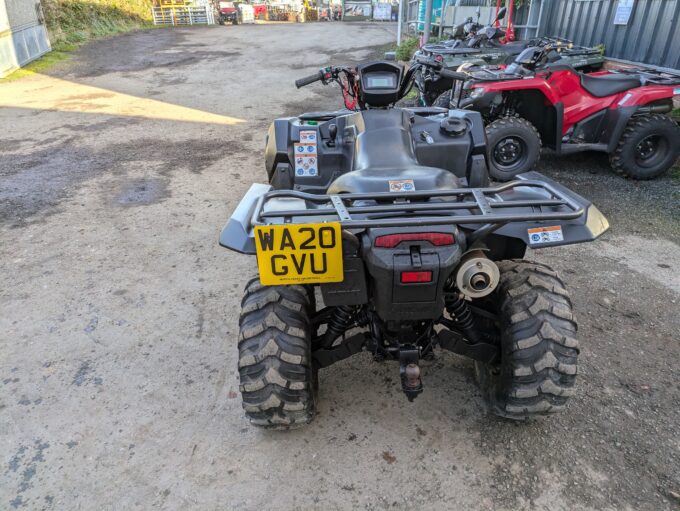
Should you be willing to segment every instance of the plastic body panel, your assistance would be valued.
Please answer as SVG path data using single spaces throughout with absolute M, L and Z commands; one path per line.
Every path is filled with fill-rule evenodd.
M 316 121 L 305 117 L 278 119 L 270 126 L 265 151 L 265 165 L 270 182 L 276 189 L 292 189 L 315 193 L 325 193 L 334 181 L 350 172 L 360 170 L 368 171 L 384 169 L 395 171 L 394 178 L 398 180 L 397 171 L 408 171 L 420 166 L 447 170 L 455 177 L 470 181 L 473 171 L 479 174 L 480 166 L 485 167 L 485 135 L 481 116 L 478 112 L 454 110 L 434 115 L 430 112 L 420 113 L 417 109 L 395 109 L 372 110 L 357 112 L 341 111 L 334 115 L 326 113 L 328 119 Z M 317 133 L 318 172 L 316 176 L 296 176 L 294 161 L 294 144 L 300 141 L 300 132 L 311 130 Z M 440 124 L 447 116 L 460 121 L 467 127 L 464 133 L 458 136 L 451 136 L 440 129 Z
M 543 115 L 539 106 L 534 104 L 526 107 L 526 117 L 537 125 L 543 139 L 548 141 L 547 145 L 554 148 L 559 152 L 571 152 L 579 150 L 588 150 L 612 151 L 631 116 L 641 107 L 662 100 L 672 99 L 677 86 L 646 83 L 643 79 L 643 85 L 605 97 L 595 97 L 581 86 L 581 75 L 569 67 L 556 66 L 529 78 L 508 79 L 507 77 L 494 81 L 478 81 L 472 84 L 472 89 L 483 89 L 483 93 L 474 98 L 464 100 L 461 104 L 463 108 L 486 112 L 497 98 L 499 94 L 504 95 L 513 94 L 526 95 L 532 93 L 543 99 Z M 553 126 L 535 123 L 532 114 L 534 118 L 541 118 L 548 114 L 555 114 L 550 122 Z M 563 146 L 562 138 L 573 132 L 576 136 L 573 143 Z M 593 127 L 593 121 L 601 112 L 605 112 L 597 126 Z M 605 76 L 609 73 L 592 73 L 592 76 Z

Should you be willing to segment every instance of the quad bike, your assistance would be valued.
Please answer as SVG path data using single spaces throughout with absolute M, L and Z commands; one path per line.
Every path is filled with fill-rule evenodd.
M 512 65 L 504 69 L 479 68 L 462 66 L 457 73 L 442 71 L 454 81 L 455 86 L 435 101 L 436 105 L 479 111 L 485 120 L 488 143 L 490 174 L 495 179 L 505 181 L 531 169 L 539 158 L 542 145 L 564 154 L 590 150 L 609 153 L 612 167 L 616 172 L 638 180 L 652 179 L 664 173 L 674 164 L 680 154 L 680 126 L 669 114 L 673 111 L 673 97 L 680 94 L 680 76 L 650 68 L 625 69 L 585 74 L 563 64 L 555 55 L 556 45 L 526 49 Z
M 427 44 L 414 53 L 411 62 L 411 66 L 427 61 L 433 62 L 432 66 L 424 69 L 422 74 L 416 76 L 416 85 L 419 91 L 419 106 L 433 106 L 436 98 L 453 87 L 452 81 L 438 73 L 439 69 L 455 70 L 463 64 L 471 64 L 479 66 L 494 65 L 511 65 L 520 53 L 531 47 L 559 46 L 560 63 L 588 72 L 600 70 L 605 62 L 601 49 L 574 45 L 571 41 L 555 37 L 545 37 L 509 42 L 505 42 L 506 31 L 494 25 L 495 21 L 503 18 L 506 11 L 502 7 L 497 17 L 490 25 L 483 27 L 475 23 L 468 23 L 464 25 L 467 35 L 465 39 L 455 39 L 437 43 Z
M 507 53 L 503 53 L 500 59 L 495 58 L 499 55 L 486 54 L 473 57 L 467 56 L 448 60 L 440 53 L 421 51 L 415 53 L 409 65 L 418 69 L 414 76 L 414 84 L 418 92 L 418 106 L 446 106 L 445 95 L 453 88 L 454 82 L 446 73 L 442 74 L 440 71 L 446 69 L 450 70 L 458 68 L 462 65 L 469 66 L 488 66 L 492 64 L 498 64 L 505 66 L 514 62 L 518 55 L 528 47 L 542 48 L 547 47 L 553 48 L 554 55 L 559 59 L 561 64 L 570 65 L 583 70 L 592 71 L 601 68 L 604 60 L 600 51 L 594 48 L 576 47 L 570 41 L 553 37 L 545 37 L 528 41 L 518 41 Z M 504 48 L 511 46 L 506 44 Z
M 241 20 L 242 16 L 241 15 L 239 6 L 241 2 L 225 1 L 219 1 L 219 8 L 218 23 L 221 25 L 225 25 L 228 21 L 234 25 L 240 24 Z
M 270 184 L 254 184 L 239 203 L 220 235 L 221 246 L 256 257 L 260 274 L 248 281 L 241 305 L 238 366 L 243 407 L 253 425 L 286 430 L 312 421 L 317 405 L 319 370 L 365 350 L 377 361 L 398 361 L 401 387 L 410 401 L 424 391 L 420 360 L 433 358 L 437 347 L 474 359 L 477 377 L 494 413 L 517 420 L 561 411 L 574 390 L 579 352 L 571 301 L 561 278 L 548 266 L 523 259 L 527 247 L 540 248 L 592 241 L 608 229 L 608 222 L 595 206 L 571 191 L 535 172 L 499 186 L 489 186 L 483 121 L 479 112 L 428 108 L 395 108 L 411 78 L 401 65 L 384 61 L 352 67 L 329 67 L 296 82 L 298 88 L 318 81 L 341 84 L 346 110 L 313 113 L 275 120 L 268 132 L 264 159 Z

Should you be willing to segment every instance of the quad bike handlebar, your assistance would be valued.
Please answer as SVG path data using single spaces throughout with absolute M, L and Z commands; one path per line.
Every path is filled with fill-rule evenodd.
M 299 79 L 295 81 L 295 84 L 298 89 L 324 79 L 324 70 L 320 70 L 316 73 Z

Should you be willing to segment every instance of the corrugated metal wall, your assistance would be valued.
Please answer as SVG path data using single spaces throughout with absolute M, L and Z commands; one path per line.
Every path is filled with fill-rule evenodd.
M 50 50 L 50 46 L 47 31 L 42 19 L 39 0 L 0 0 L 0 77 L 4 76 L 17 68 L 26 64 L 42 55 Z
M 609 57 L 680 69 L 680 0 L 635 0 L 632 13 L 627 25 L 613 25 L 618 0 L 551 0 L 546 2 L 548 9 L 544 18 L 544 34 L 565 37 L 581 45 L 593 46 L 601 43 L 605 44 L 605 54 Z

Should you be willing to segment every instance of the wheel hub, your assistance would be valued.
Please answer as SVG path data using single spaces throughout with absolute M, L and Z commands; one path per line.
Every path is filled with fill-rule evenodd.
M 637 145 L 636 150 L 637 155 L 640 160 L 647 160 L 651 158 L 656 152 L 659 146 L 659 137 L 656 135 L 653 135 L 646 137 Z
M 501 140 L 496 146 L 494 152 L 494 156 L 497 162 L 501 163 L 503 165 L 508 166 L 513 164 L 520 160 L 523 155 L 523 145 L 521 140 L 515 137 L 508 137 Z

